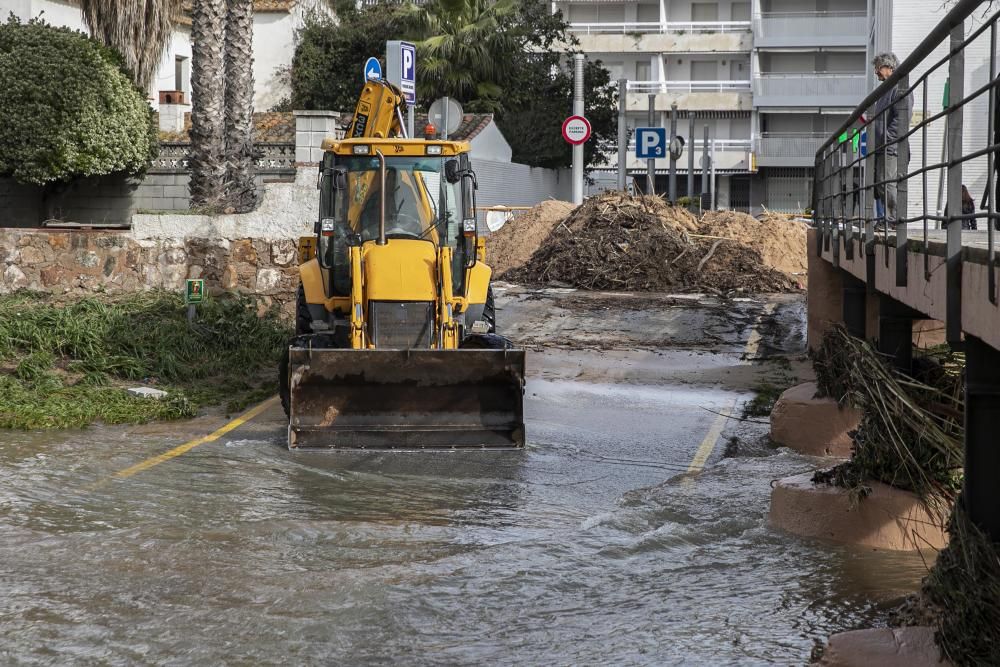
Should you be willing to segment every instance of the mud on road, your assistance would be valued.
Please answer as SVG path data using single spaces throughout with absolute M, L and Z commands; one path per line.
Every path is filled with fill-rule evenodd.
M 218 428 L 226 419 L 210 415 L 192 421 L 135 428 L 99 427 L 77 432 L 0 432 L 0 660 L 8 664 L 540 664 L 803 664 L 816 639 L 878 620 L 895 599 L 913 589 L 925 570 L 916 556 L 857 551 L 772 532 L 766 520 L 771 479 L 817 467 L 819 461 L 771 447 L 763 424 L 721 417 L 738 414 L 760 379 L 804 373 L 804 298 L 792 294 L 731 302 L 695 296 L 597 294 L 500 286 L 497 297 L 499 328 L 529 349 L 526 404 L 528 448 L 521 452 L 312 454 L 287 452 L 281 408 L 272 407 L 229 433 L 125 478 L 115 474 Z

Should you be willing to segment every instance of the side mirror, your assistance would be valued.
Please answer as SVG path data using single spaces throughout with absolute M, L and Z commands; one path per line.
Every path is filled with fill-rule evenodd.
M 333 190 L 340 192 L 347 190 L 347 170 L 343 167 L 335 167 L 333 170 Z
M 461 171 L 458 159 L 450 159 L 445 162 L 445 177 L 448 183 L 453 184 L 457 183 L 461 177 Z

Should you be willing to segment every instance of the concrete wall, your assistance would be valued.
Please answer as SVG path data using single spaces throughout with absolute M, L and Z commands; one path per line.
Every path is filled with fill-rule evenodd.
M 572 196 L 572 187 L 570 169 L 554 170 L 530 167 L 522 164 L 489 160 L 476 160 L 473 164 L 479 185 L 476 202 L 481 209 L 490 206 L 504 205 L 519 206 L 531 206 L 548 199 L 570 200 Z
M 20 230 L 0 230 L 0 294 L 22 289 L 77 295 L 98 292 L 114 294 L 157 288 L 181 292 L 187 278 L 204 278 L 209 293 L 238 292 L 258 295 L 264 308 L 276 303 L 287 317 L 294 313 L 294 300 L 298 277 L 296 241 L 292 239 L 270 241 L 254 238 L 229 239 L 205 238 L 139 240 L 127 232 Z

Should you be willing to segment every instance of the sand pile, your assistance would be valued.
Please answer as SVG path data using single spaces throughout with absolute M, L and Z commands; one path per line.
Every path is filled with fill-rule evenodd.
M 784 291 L 795 288 L 795 283 L 785 275 L 765 265 L 760 253 L 752 247 L 724 240 L 693 238 L 688 233 L 700 229 L 696 218 L 684 209 L 666 205 L 659 197 L 626 195 L 617 191 L 590 198 L 570 214 L 562 224 L 556 224 L 547 238 L 524 266 L 507 272 L 507 279 L 528 284 L 557 283 L 593 290 L 649 291 L 704 290 L 759 292 Z
M 700 234 L 732 239 L 757 251 L 767 265 L 784 273 L 804 284 L 807 270 L 806 223 L 775 214 L 767 214 L 758 220 L 744 213 L 725 211 L 711 211 L 702 216 Z
M 487 263 L 492 267 L 494 277 L 500 277 L 509 270 L 522 267 L 550 234 L 555 226 L 565 219 L 574 208 L 572 203 L 556 200 L 549 200 L 540 203 L 529 210 L 516 215 L 499 230 L 486 237 Z

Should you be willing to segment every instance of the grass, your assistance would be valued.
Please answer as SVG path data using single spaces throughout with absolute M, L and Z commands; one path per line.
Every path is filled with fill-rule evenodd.
M 26 292 L 0 297 L 0 428 L 33 429 L 83 427 L 93 423 L 135 423 L 192 417 L 204 406 L 223 404 L 231 412 L 276 392 L 276 368 L 281 347 L 292 332 L 272 313 L 260 319 L 251 300 L 237 297 L 212 299 L 201 305 L 194 325 L 187 324 L 185 307 L 179 294 L 153 291 L 116 298 L 97 296 L 63 304 L 48 295 Z M 123 387 L 140 384 L 167 390 L 169 398 L 157 400 L 128 396 Z
M 776 402 L 783 392 L 791 386 L 793 380 L 789 379 L 780 385 L 773 384 L 766 380 L 756 383 L 752 388 L 756 395 L 744 404 L 742 417 L 746 418 L 753 417 L 765 417 L 770 415 Z

